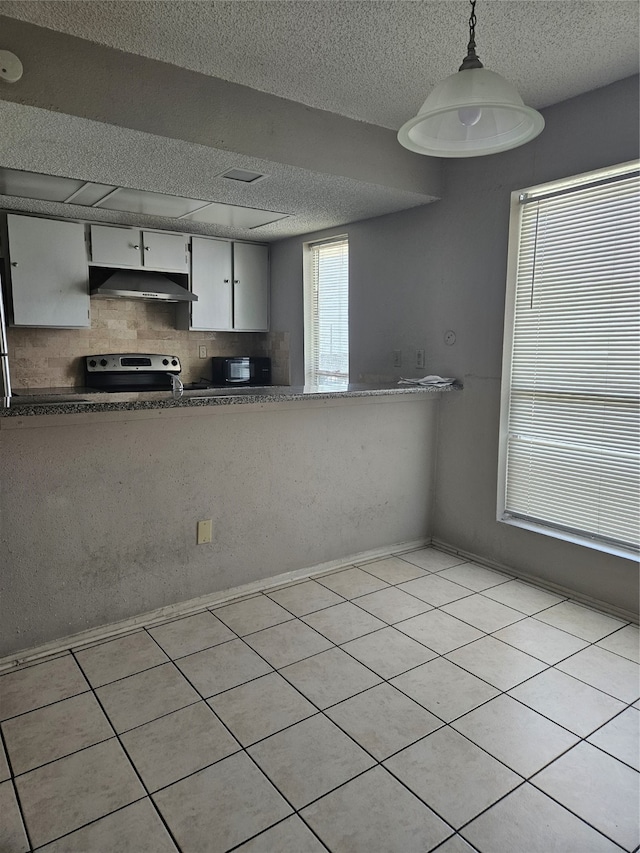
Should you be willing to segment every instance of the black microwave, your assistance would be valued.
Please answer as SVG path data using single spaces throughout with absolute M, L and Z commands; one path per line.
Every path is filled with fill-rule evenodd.
M 266 357 L 214 357 L 211 359 L 212 365 L 212 383 L 217 386 L 236 386 L 240 385 L 255 386 L 267 386 L 271 384 L 271 359 Z

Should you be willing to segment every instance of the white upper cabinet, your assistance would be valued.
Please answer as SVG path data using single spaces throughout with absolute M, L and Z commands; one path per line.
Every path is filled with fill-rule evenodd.
M 233 254 L 233 329 L 243 331 L 266 331 L 269 327 L 269 298 L 269 246 L 244 243 L 234 243 Z
M 196 330 L 225 330 L 232 329 L 232 244 L 228 241 L 196 237 L 192 237 L 191 246 L 191 260 L 192 290 L 198 297 L 198 301 L 190 304 L 191 316 L 190 328 Z
M 93 224 L 7 214 L 7 224 L 14 325 L 69 328 L 90 326 L 89 307 L 89 266 L 154 271 L 190 275 L 191 290 L 199 297 L 196 302 L 178 305 L 178 320 L 181 328 L 203 331 L 269 331 L 269 249 L 268 245 L 239 242 L 223 239 L 108 225 Z M 87 230 L 90 238 L 89 262 L 85 237 Z
M 13 325 L 22 326 L 64 328 L 90 327 L 88 274 L 84 225 L 80 223 L 8 214 L 7 219 Z
M 164 232 L 142 231 L 143 265 L 153 270 L 188 273 L 189 269 L 188 238 L 183 234 L 177 234 Z
M 91 241 L 91 262 L 96 265 L 119 268 L 147 269 L 156 271 L 188 273 L 188 254 L 187 245 L 188 239 L 184 234 L 150 231 L 101 225 L 90 225 Z
M 191 237 L 191 289 L 198 297 L 198 301 L 179 309 L 182 313 L 181 326 L 193 330 L 222 331 L 267 331 L 269 327 L 269 248 L 265 245 L 242 243 L 208 237 Z

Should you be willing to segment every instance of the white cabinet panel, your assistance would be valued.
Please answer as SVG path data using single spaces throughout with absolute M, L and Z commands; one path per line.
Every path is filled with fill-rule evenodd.
M 190 328 L 197 330 L 232 330 L 232 244 L 228 241 L 196 237 L 193 237 L 191 243 L 191 274 L 192 290 L 198 297 L 198 301 L 190 304 L 191 318 Z
M 190 304 L 190 315 L 186 306 L 179 309 L 181 327 L 196 330 L 219 331 L 268 331 L 269 282 L 269 250 L 267 245 L 248 244 L 213 238 L 193 237 L 191 241 L 191 289 L 198 297 L 198 301 Z
M 95 225 L 91 225 L 90 231 L 91 235 L 91 260 L 95 264 L 111 267 L 140 267 L 142 263 L 142 249 L 140 232 L 134 229 Z
M 188 273 L 187 237 L 182 234 L 160 232 L 142 231 L 143 265 L 152 270 Z
M 88 276 L 84 225 L 80 223 L 37 218 L 8 214 L 7 221 L 14 325 L 62 328 L 86 327 L 90 326 Z
M 233 288 L 233 330 L 250 331 L 266 331 L 269 327 L 268 305 L 269 275 L 269 253 L 268 246 L 242 243 L 234 243 Z
M 188 273 L 187 238 L 182 234 L 166 232 L 143 231 L 136 229 L 99 225 L 91 225 L 91 259 L 93 264 L 111 267 L 117 267 Z

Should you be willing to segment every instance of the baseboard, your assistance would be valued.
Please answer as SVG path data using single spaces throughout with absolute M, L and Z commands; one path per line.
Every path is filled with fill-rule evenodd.
M 522 571 L 501 563 L 459 548 L 434 537 L 431 541 L 433 547 L 456 556 L 459 556 L 479 564 L 511 575 L 554 593 L 560 594 L 573 600 L 622 619 L 638 624 L 639 620 L 638 613 L 613 606 L 603 601 L 578 592 L 571 588 L 551 582 L 532 574 Z
M 213 606 L 244 598 L 300 580 L 397 554 L 408 552 L 431 544 L 430 537 L 365 551 L 347 557 L 284 573 L 182 602 L 170 605 L 116 622 L 83 631 L 28 649 L 22 650 L 0 659 L 0 672 L 45 659 L 71 649 L 78 649 L 129 633 L 143 626 L 150 627 L 170 619 L 193 614 Z

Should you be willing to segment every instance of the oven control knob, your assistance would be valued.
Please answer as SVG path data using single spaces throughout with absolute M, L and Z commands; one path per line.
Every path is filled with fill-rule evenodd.
M 177 366 L 178 363 L 176 359 L 173 359 L 171 363 L 173 367 L 174 366 Z
M 94 367 L 96 366 L 96 362 L 95 359 L 93 359 L 89 361 L 89 365 L 92 367 Z
M 165 366 L 169 364 L 169 363 L 168 359 L 164 358 L 162 362 Z
M 101 359 L 100 361 L 100 365 L 104 367 L 106 367 L 108 363 L 106 359 Z

